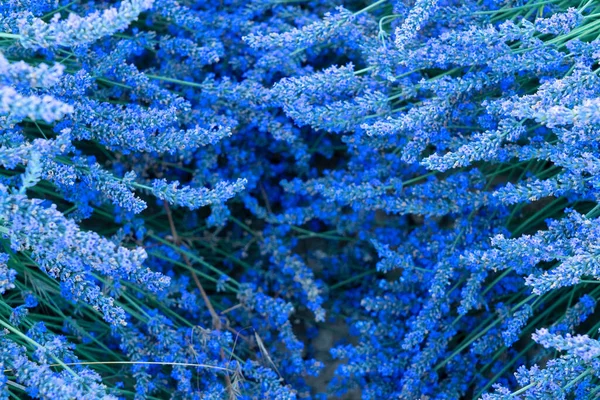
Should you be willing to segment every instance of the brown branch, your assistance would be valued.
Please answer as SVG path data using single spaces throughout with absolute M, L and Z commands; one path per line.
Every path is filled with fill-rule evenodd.
M 183 258 L 185 262 L 190 268 L 191 275 L 195 283 L 198 288 L 211 316 L 213 329 L 220 331 L 222 327 L 221 321 L 213 306 L 196 273 L 193 271 L 191 263 L 188 257 L 183 253 Z M 170 208 L 166 201 L 164 205 L 166 212 L 174 243 L 178 246 L 180 243 L 180 239 L 175 226 Z M 236 399 L 230 376 L 225 373 L 225 379 L 228 392 L 230 399 L 232 400 Z M 225 360 L 225 355 L 222 347 L 220 350 L 220 356 L 223 361 Z

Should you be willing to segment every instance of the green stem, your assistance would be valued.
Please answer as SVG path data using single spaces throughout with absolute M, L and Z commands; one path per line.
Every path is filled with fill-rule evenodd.
M 573 380 L 568 383 L 563 388 L 563 390 L 567 390 L 568 389 L 584 378 L 591 373 L 592 373 L 593 369 L 591 368 L 589 368 L 582 373 Z
M 356 16 L 369 11 L 374 8 L 386 2 L 388 0 L 380 0 L 376 2 L 354 13 L 354 16 Z
M 220 275 L 224 275 L 222 271 L 215 267 L 207 263 L 201 258 L 192 253 L 188 252 L 166 240 L 160 237 L 153 234 L 148 235 L 153 239 L 172 248 L 174 250 L 186 256 L 192 260 L 202 265 L 212 271 Z M 227 279 L 238 286 L 242 285 L 238 281 L 231 277 Z
M 23 39 L 23 37 L 22 36 L 18 34 L 14 34 L 2 32 L 0 32 L 0 38 L 17 39 Z
M 193 82 L 185 81 L 177 79 L 160 76 L 147 74 L 145 75 L 149 78 L 177 84 L 204 89 L 205 85 Z
M 533 382 L 529 384 L 516 391 L 512 393 L 511 393 L 510 397 L 515 397 L 525 392 L 531 388 L 535 386 L 535 382 Z
M 376 268 L 371 270 L 369 270 L 342 281 L 330 286 L 330 290 L 335 290 L 341 287 L 353 282 L 362 278 L 373 274 L 377 272 Z

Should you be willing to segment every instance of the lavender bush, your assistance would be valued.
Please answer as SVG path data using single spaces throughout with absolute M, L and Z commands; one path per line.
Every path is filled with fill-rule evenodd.
M 216 0 L 129 0 L 113 1 L 25 0 L 0 3 L 0 399 L 329 399 L 593 399 L 600 396 L 600 321 L 596 306 L 600 293 L 600 2 L 592 0 Z M 349 334 L 336 334 L 325 358 L 315 346 L 321 335 L 343 326 Z

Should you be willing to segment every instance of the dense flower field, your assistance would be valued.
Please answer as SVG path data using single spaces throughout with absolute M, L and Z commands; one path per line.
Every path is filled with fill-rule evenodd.
M 0 399 L 322 399 L 343 396 L 347 399 L 597 399 L 600 395 L 600 311 L 596 311 L 600 290 L 600 2 L 595 0 L 94 0 L 4 0 L 0 10 Z M 314 345 L 339 327 L 324 355 Z

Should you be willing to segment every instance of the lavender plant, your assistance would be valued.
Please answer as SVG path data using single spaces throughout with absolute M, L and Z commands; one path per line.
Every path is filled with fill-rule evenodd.
M 600 265 L 598 261 L 600 151 L 595 134 L 600 126 L 599 36 L 600 4 L 592 0 L 505 1 L 443 0 L 180 1 L 170 0 L 77 1 L 45 0 L 0 3 L 0 326 L 0 398 L 81 399 L 284 399 L 345 397 L 371 399 L 591 399 L 600 395 L 599 332 Z

